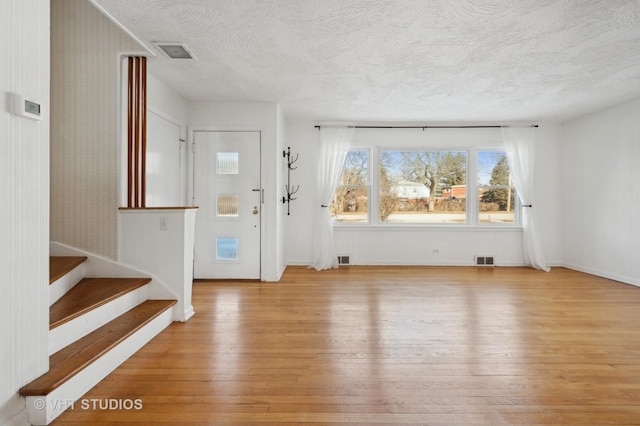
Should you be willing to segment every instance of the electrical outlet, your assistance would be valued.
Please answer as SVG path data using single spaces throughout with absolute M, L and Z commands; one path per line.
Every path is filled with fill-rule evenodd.
M 168 230 L 167 219 L 169 218 L 165 217 L 160 217 L 160 230 Z

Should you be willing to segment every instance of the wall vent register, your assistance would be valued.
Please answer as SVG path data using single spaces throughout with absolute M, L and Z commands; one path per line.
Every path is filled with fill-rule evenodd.
M 492 256 L 476 256 L 476 266 L 495 266 L 494 263 L 494 257 Z

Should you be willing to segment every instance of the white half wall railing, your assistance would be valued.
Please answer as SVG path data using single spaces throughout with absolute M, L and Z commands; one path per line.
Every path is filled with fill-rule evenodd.
M 184 322 L 194 315 L 194 310 L 191 302 L 192 296 L 193 268 L 195 221 L 197 207 L 160 207 L 156 208 L 119 208 L 119 235 L 118 260 L 123 263 L 148 272 L 159 279 L 169 290 L 177 296 L 178 303 L 175 308 L 179 314 L 176 320 Z

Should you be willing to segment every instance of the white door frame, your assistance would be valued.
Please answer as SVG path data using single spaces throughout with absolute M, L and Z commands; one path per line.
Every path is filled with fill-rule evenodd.
M 264 190 L 266 180 L 264 163 L 263 148 L 263 130 L 252 126 L 217 126 L 197 125 L 188 128 L 187 167 L 187 206 L 194 206 L 194 150 L 195 132 L 258 132 L 260 135 L 260 172 L 261 190 Z M 266 212 L 269 200 L 265 197 L 261 199 L 260 230 L 260 280 L 265 282 L 266 260 L 265 254 L 266 252 L 266 234 L 265 230 L 266 218 Z

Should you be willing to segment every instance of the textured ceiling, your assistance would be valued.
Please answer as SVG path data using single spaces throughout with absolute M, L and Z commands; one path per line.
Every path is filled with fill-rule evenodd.
M 150 72 L 190 101 L 279 101 L 288 117 L 302 117 L 320 120 L 389 121 L 471 121 L 562 120 L 640 96 L 640 0 L 187 0 L 92 0 L 149 47 L 153 41 L 183 41 L 199 60 L 168 60 L 160 52 L 149 64 Z

